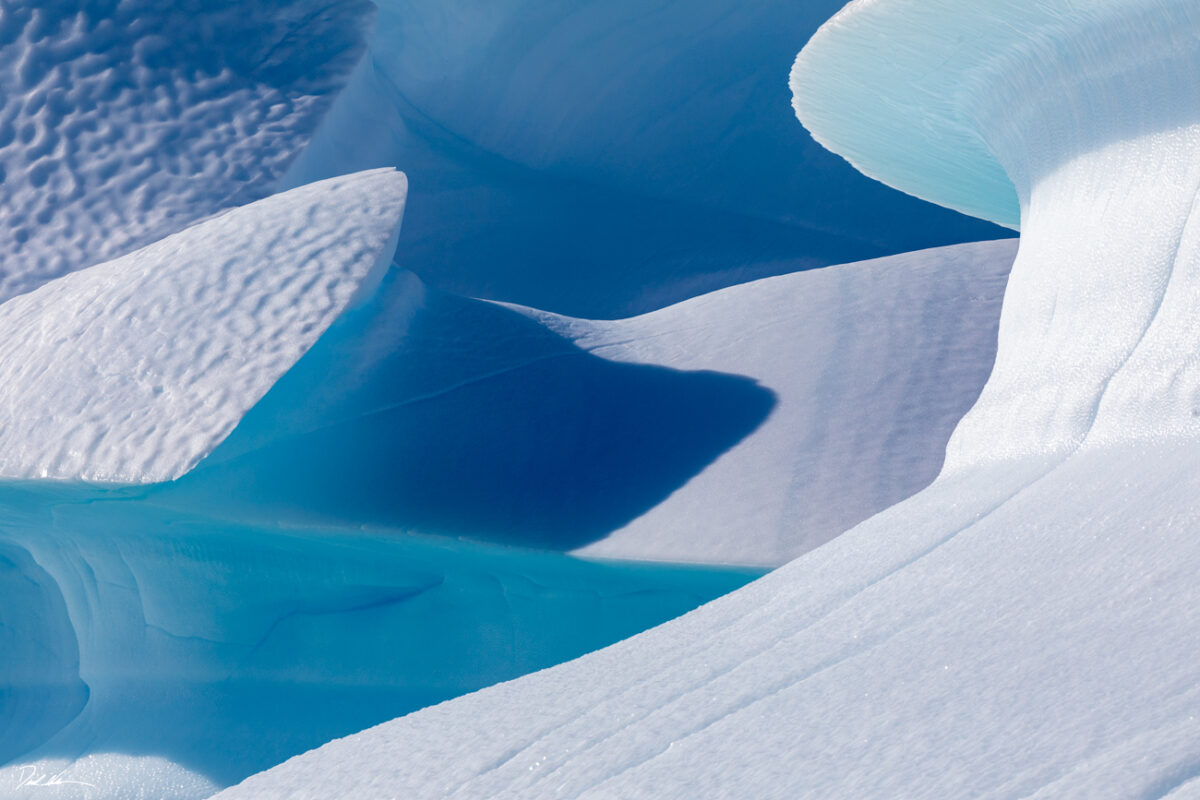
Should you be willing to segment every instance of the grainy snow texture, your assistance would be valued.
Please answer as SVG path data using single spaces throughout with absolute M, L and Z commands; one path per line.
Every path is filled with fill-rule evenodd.
M 149 483 L 180 477 L 226 437 L 241 418 L 347 306 L 364 283 L 378 277 L 391 261 L 406 196 L 406 177 L 390 169 L 339 178 L 297 189 L 235 210 L 115 260 L 67 275 L 0 306 L 0 477 L 53 478 L 104 482 Z
M 246 3 L 229 0 L 185 0 L 167 3 L 154 0 L 17 0 L 5 3 L 0 16 L 0 249 L 0 300 L 28 291 L 49 279 L 143 246 L 212 213 L 266 196 L 307 141 L 362 54 L 374 8 L 366 1 L 274 0 Z
M 949 442 L 946 466 L 932 486 L 746 588 L 609 650 L 397 720 L 292 760 L 221 795 L 226 798 L 325 797 L 332 793 L 413 798 L 1072 798 L 1185 798 L 1200 793 L 1200 667 L 1194 635 L 1200 620 L 1200 349 L 1194 311 L 1200 301 L 1200 234 L 1195 213 L 1200 184 L 1200 9 L 1186 0 L 996 0 L 857 0 L 825 27 L 799 57 L 793 77 L 798 113 L 822 141 L 871 173 L 915 193 L 996 220 L 1021 227 L 1023 238 L 1004 301 L 995 372 Z

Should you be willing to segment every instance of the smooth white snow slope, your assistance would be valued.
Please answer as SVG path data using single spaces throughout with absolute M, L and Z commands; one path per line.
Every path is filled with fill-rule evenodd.
M 76 479 L 99 482 L 148 483 L 179 478 L 225 438 L 241 418 L 294 363 L 351 302 L 365 282 L 370 289 L 391 262 L 408 187 L 404 174 L 387 169 L 312 184 L 229 212 L 118 259 L 70 274 L 0 306 L 0 477 Z
M 364 0 L 328 4 L 315 0 L 265 0 L 248 4 L 234 0 L 93 0 L 17 0 L 5 3 L 0 22 L 0 228 L 0 301 L 26 291 L 68 271 L 104 261 L 156 240 L 210 214 L 266 196 L 307 141 L 365 49 L 365 36 L 373 18 L 373 6 Z
M 606 651 L 400 719 L 292 760 L 227 792 L 222 797 L 589 798 L 1180 798 L 1200 796 L 1200 667 L 1194 636 L 1200 617 L 1200 347 L 1193 315 L 1200 289 L 1200 235 L 1194 211 L 1200 184 L 1200 9 L 1183 0 L 1002 0 L 857 0 L 825 27 L 796 65 L 797 107 L 826 143 L 864 164 L 887 165 L 899 186 L 1000 220 L 1019 204 L 1023 237 L 1004 302 L 994 374 L 950 440 L 946 466 L 931 487 L 740 591 Z M 961 87 L 961 93 L 926 92 L 926 77 Z
M 661 502 L 626 525 L 576 552 L 599 557 L 778 565 L 817 547 L 872 515 L 926 487 L 938 474 L 953 427 L 976 399 L 991 370 L 1000 305 L 1017 242 L 1002 240 L 938 249 L 813 270 L 732 287 L 643 316 L 611 322 L 591 322 L 529 312 L 587 352 L 614 361 L 746 375 L 775 394 L 776 403 L 762 425 Z

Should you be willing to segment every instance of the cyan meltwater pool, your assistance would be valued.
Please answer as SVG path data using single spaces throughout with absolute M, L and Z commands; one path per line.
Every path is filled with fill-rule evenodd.
M 250 524 L 218 520 L 201 508 L 185 511 L 156 504 L 153 492 L 60 485 L 10 484 L 0 488 L 0 702 L 0 762 L 46 764 L 92 752 L 161 759 L 224 786 L 327 741 L 422 707 L 576 657 L 670 619 L 758 577 L 762 570 L 587 561 L 565 555 L 387 530 Z

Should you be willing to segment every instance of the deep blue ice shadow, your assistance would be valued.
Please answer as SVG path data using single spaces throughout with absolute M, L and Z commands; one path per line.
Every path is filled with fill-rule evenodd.
M 614 362 L 589 354 L 529 317 L 506 307 L 421 289 L 412 277 L 394 273 L 374 304 L 341 322 L 285 377 L 208 460 L 178 482 L 152 491 L 157 502 L 249 519 L 357 523 L 556 549 L 570 549 L 592 542 L 649 510 L 765 421 L 775 402 L 774 393 L 745 377 Z M 426 299 L 415 311 L 403 305 L 422 290 Z M 321 391 L 338 385 L 352 389 L 322 398 Z M 294 411 L 316 408 L 313 418 L 296 418 Z

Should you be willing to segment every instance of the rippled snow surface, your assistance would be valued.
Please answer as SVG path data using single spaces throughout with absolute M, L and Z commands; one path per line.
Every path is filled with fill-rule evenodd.
M 14 0 L 0 10 L 0 249 L 0 300 L 29 290 L 49 279 L 145 245 L 217 211 L 264 197 L 304 145 L 361 55 L 372 16 L 371 3 L 355 0 L 333 5 L 312 0 L 268 0 L 264 2 L 120 0 Z

